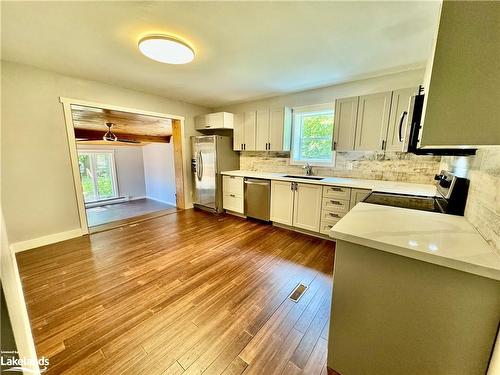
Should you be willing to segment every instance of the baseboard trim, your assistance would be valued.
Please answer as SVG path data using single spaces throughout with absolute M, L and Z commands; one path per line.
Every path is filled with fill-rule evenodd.
M 293 231 L 307 235 L 319 238 L 324 239 L 335 242 L 335 240 L 327 235 L 320 233 L 310 231 L 295 227 L 279 223 L 273 222 L 272 221 L 272 225 L 280 228 Z
M 16 242 L 11 244 L 10 247 L 13 252 L 16 253 L 47 245 L 59 242 L 73 238 L 77 237 L 82 236 L 82 231 L 80 228 L 72 230 L 53 234 L 24 241 Z
M 174 206 L 175 208 L 176 204 L 176 203 L 169 202 L 161 200 L 156 198 L 152 198 L 152 197 L 147 196 L 144 198 L 156 201 L 162 203 Z

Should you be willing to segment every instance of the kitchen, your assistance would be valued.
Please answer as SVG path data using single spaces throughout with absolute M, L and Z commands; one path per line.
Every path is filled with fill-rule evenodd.
M 2 283 L 19 358 L 48 358 L 47 373 L 256 374 L 356 375 L 361 374 L 498 374 L 500 370 L 500 181 L 499 74 L 499 4 L 494 2 L 356 2 L 234 3 L 151 2 L 122 4 L 100 3 L 5 5 L 2 30 L 6 44 L 2 69 L 2 222 Z M 124 113 L 160 114 L 175 121 L 174 154 L 176 211 L 89 235 L 82 223 L 78 183 L 72 180 L 71 138 L 64 108 L 79 102 Z M 185 51 L 169 64 L 156 55 L 155 42 L 178 43 Z M 144 32 L 170 19 L 181 38 Z M 40 35 L 40 48 L 24 49 L 34 32 Z M 70 46 L 60 36 L 71 33 L 73 42 Z M 50 176 L 49 183 L 38 184 L 42 176 Z M 263 20 L 258 30 L 255 19 Z

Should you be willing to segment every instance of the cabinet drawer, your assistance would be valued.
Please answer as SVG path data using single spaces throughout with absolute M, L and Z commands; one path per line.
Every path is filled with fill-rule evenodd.
M 350 198 L 350 195 L 351 189 L 349 188 L 334 186 L 324 186 L 323 191 L 323 197 L 326 198 L 326 197 L 331 198 L 336 198 L 342 200 L 347 200 L 347 202 Z
M 326 210 L 322 210 L 321 220 L 322 222 L 327 221 L 333 221 L 335 222 L 341 219 L 346 213 L 344 212 L 338 212 Z
M 227 176 L 223 176 L 223 193 L 226 194 L 230 194 L 242 196 L 244 191 L 243 177 Z
M 320 233 L 327 235 L 329 235 L 329 232 L 330 230 L 335 224 L 338 220 L 336 221 L 322 221 L 321 224 L 320 229 Z
M 335 212 L 346 213 L 349 211 L 349 200 L 345 200 L 334 198 L 323 198 L 323 204 L 322 206 L 323 210 L 331 211 Z
M 244 212 L 244 200 L 243 195 L 227 194 L 225 193 L 223 196 L 223 207 L 224 209 L 232 211 L 243 214 Z

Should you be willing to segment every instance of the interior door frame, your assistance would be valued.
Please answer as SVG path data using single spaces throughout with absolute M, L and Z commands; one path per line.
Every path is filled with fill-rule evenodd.
M 184 152 L 183 148 L 185 137 L 184 117 L 180 116 L 143 110 L 134 108 L 124 107 L 102 103 L 93 102 L 72 98 L 60 97 L 59 99 L 63 106 L 67 137 L 72 170 L 76 197 L 79 214 L 81 230 L 82 235 L 88 234 L 89 232 L 83 193 L 83 189 L 80 177 L 78 159 L 76 140 L 74 130 L 74 125 L 71 110 L 71 105 L 77 105 L 126 112 L 135 114 L 146 115 L 170 119 L 172 120 L 172 139 L 174 151 L 174 164 L 176 188 L 176 206 L 180 209 L 185 209 L 187 199 L 188 189 L 186 189 L 188 177 L 184 170 Z

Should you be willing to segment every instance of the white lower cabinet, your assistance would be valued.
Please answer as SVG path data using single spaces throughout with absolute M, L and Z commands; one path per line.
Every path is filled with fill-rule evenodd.
M 283 181 L 277 181 L 273 180 L 271 183 L 271 197 L 270 218 L 273 222 L 291 226 L 313 232 L 318 232 L 324 235 L 328 235 L 331 228 L 356 204 L 367 196 L 372 191 L 365 189 L 354 189 L 345 187 Z
M 320 228 L 322 193 L 323 186 L 320 185 L 297 183 L 294 198 L 293 226 L 315 232 L 319 232 Z
M 271 221 L 311 231 L 319 232 L 320 226 L 321 213 L 322 185 L 296 183 L 281 181 L 271 181 Z
M 352 209 L 356 204 L 360 202 L 368 196 L 371 192 L 371 190 L 363 189 L 352 189 L 351 194 L 350 205 L 349 209 Z
M 292 190 L 293 182 L 279 181 L 271 181 L 271 198 L 270 217 L 271 221 L 292 226 L 294 203 L 294 191 Z
M 227 210 L 242 214 L 244 213 L 244 181 L 243 177 L 227 176 L 223 176 L 223 208 Z

